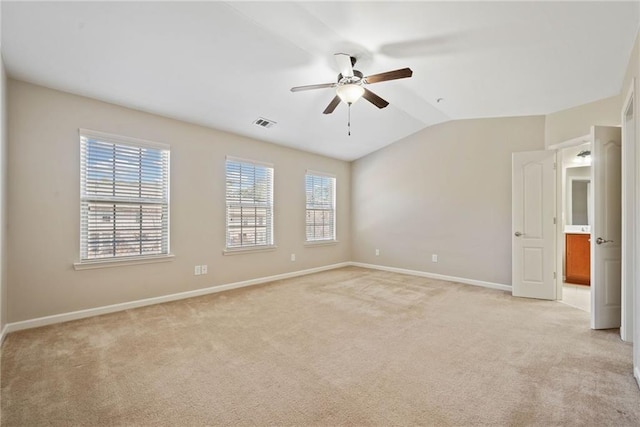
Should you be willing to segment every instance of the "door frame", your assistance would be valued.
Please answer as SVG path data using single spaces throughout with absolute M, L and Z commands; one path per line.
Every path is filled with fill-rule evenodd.
M 622 313 L 620 334 L 624 341 L 633 342 L 634 328 L 634 286 L 637 277 L 636 254 L 638 250 L 638 241 L 637 230 L 638 218 L 637 157 L 637 129 L 636 114 L 637 106 L 635 102 L 635 77 L 630 83 L 621 111 L 622 143 L 622 160 L 621 164 L 622 182 L 622 248 L 621 305 Z M 627 127 L 627 113 L 631 107 L 632 113 L 631 117 L 632 127 L 631 131 Z
M 634 102 L 634 121 L 636 133 L 632 147 L 625 143 L 625 135 L 621 137 L 623 151 L 621 167 L 622 200 L 623 205 L 621 223 L 623 236 L 634 231 L 635 238 L 632 243 L 634 249 L 624 251 L 625 246 L 623 243 L 622 263 L 634 269 L 635 279 L 640 279 L 640 265 L 631 254 L 640 252 L 640 149 L 638 149 L 638 115 L 636 111 L 638 107 Z M 564 160 L 563 156 L 559 155 L 557 172 L 557 216 L 558 220 L 556 225 L 557 235 L 557 248 L 556 271 L 563 271 L 564 254 L 565 250 L 564 234 L 563 199 L 565 195 L 563 188 L 566 179 L 563 164 Z M 633 313 L 629 318 L 637 326 L 638 322 L 634 320 L 640 313 L 634 313 L 635 301 L 635 297 L 632 292 L 634 286 L 624 287 L 625 281 L 623 277 L 621 295 L 621 305 L 627 309 L 626 313 Z M 562 149 L 573 147 L 587 143 L 593 143 L 589 134 L 546 147 L 550 150 L 555 150 L 562 154 Z M 624 133 L 625 115 L 631 101 L 635 101 L 635 79 L 633 79 L 621 111 L 622 127 Z M 557 299 L 562 300 L 563 274 L 558 274 L 556 278 Z M 633 224 L 639 225 L 633 229 L 628 215 L 625 216 L 625 206 L 631 202 L 633 209 Z M 632 341 L 633 337 L 623 331 L 621 326 L 621 338 L 626 341 Z M 640 331 L 633 331 L 628 322 L 625 331 L 631 331 L 635 334 Z M 624 190 L 634 189 L 634 194 L 630 194 Z M 625 320 L 624 313 L 621 317 L 621 325 Z M 629 179 L 633 180 L 634 185 L 629 186 Z M 640 334 L 635 335 L 640 343 Z M 628 152 L 630 148 L 635 149 L 633 153 Z M 625 267 L 621 265 L 622 273 L 624 273 Z M 640 348 L 637 355 L 640 361 Z M 634 175 L 628 176 L 633 171 Z M 593 287 L 591 293 L 593 299 Z M 632 158 L 629 154 L 634 154 Z
M 556 266 L 555 270 L 560 273 L 556 275 L 556 300 L 563 300 L 564 267 L 565 245 L 565 239 L 563 225 L 566 219 L 563 217 L 564 209 L 564 201 L 565 193 L 564 189 L 566 178 L 565 174 L 564 161 L 562 154 L 563 149 L 578 146 L 591 142 L 591 135 L 589 134 L 575 138 L 547 147 L 548 150 L 555 150 L 557 155 L 556 178 L 556 259 Z

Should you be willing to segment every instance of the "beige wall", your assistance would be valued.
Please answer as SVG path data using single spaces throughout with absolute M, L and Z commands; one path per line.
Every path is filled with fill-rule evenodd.
M 512 152 L 544 149 L 544 116 L 517 118 L 482 119 L 454 121 L 430 127 L 385 148 L 354 162 L 352 171 L 353 261 L 408 269 L 507 285 L 511 285 L 511 158 Z M 431 261 L 432 253 L 439 256 L 437 264 Z M 380 256 L 375 256 L 375 248 L 380 249 Z
M 7 105 L 6 76 L 2 59 L 0 53 L 0 103 L 1 107 L 0 112 L 0 334 L 7 323 L 7 262 L 7 241 L 7 214 L 6 216 L 7 206 L 6 200 L 7 196 L 7 136 Z
M 9 127 L 8 244 L 11 250 L 8 259 L 8 321 L 12 322 L 202 288 L 333 264 L 350 260 L 350 163 L 344 162 L 161 117 L 8 79 Z M 79 149 L 78 127 L 171 144 L 171 250 L 175 257 L 174 262 L 76 271 L 72 267 L 79 255 Z M 275 241 L 278 248 L 274 251 L 228 256 L 221 255 L 225 245 L 224 163 L 226 154 L 274 163 Z M 305 248 L 305 205 L 304 176 L 307 168 L 337 175 L 337 245 Z M 208 264 L 209 275 L 193 276 L 194 265 Z M 290 253 L 296 253 L 297 262 L 290 262 Z
M 592 125 L 612 126 L 616 126 L 620 125 L 620 95 L 614 96 L 547 115 L 545 126 L 545 147 L 589 134 Z

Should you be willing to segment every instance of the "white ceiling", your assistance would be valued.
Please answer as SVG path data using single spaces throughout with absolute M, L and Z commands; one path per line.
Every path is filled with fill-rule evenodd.
M 453 119 L 545 114 L 618 94 L 638 27 L 638 2 L 192 2 L 2 2 L 2 53 L 8 75 L 33 83 L 341 159 L 354 160 L 431 125 Z M 335 81 L 337 68 L 332 55 L 340 51 L 358 57 L 357 67 L 366 75 L 406 67 L 413 69 L 413 78 L 373 84 L 367 87 L 391 103 L 381 111 L 362 99 L 351 108 L 352 136 L 347 136 L 347 107 L 343 103 L 329 116 L 321 113 L 334 95 L 333 89 L 291 93 L 290 87 Z M 266 130 L 251 123 L 260 116 L 276 121 L 276 126 Z

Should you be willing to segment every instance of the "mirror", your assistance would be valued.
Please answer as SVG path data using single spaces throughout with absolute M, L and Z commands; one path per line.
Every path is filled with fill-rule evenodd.
M 576 180 L 578 179 L 572 181 L 572 225 L 589 225 L 588 210 L 588 202 L 590 182 L 589 180 Z
M 590 196 L 590 166 L 583 167 L 567 168 L 567 183 L 566 190 L 567 208 L 566 213 L 567 225 L 590 225 L 588 208 Z

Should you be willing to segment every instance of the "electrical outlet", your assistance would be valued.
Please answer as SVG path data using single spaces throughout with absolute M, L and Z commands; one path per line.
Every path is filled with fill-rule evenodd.
M 201 272 L 201 267 L 200 265 L 196 265 L 194 269 L 194 275 L 199 275 L 203 274 Z
M 292 263 L 294 261 L 296 261 L 296 256 L 295 254 L 291 254 L 291 259 Z
M 438 261 L 438 255 L 436 254 L 432 254 L 432 262 L 437 263 Z
M 379 249 L 375 249 L 375 255 L 378 256 L 380 255 L 380 251 Z
M 201 274 L 205 275 L 206 274 L 208 273 L 208 269 L 207 265 L 202 265 L 201 268 Z

